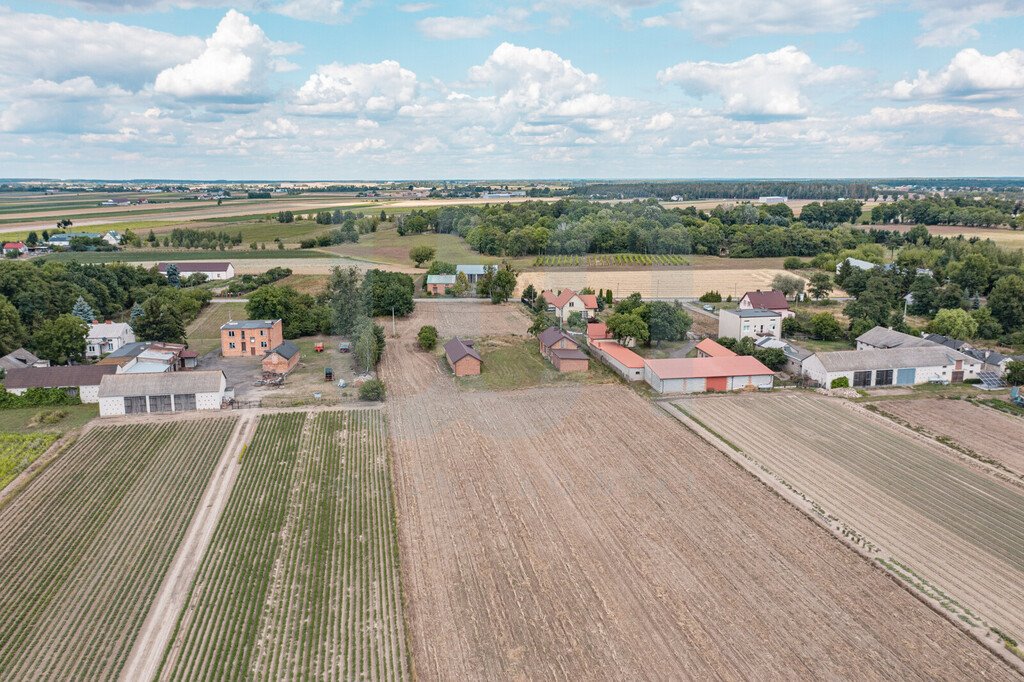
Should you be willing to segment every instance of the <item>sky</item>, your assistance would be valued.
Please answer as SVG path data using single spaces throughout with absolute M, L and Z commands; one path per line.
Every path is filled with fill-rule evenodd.
M 304 180 L 993 176 L 1024 175 L 1024 0 L 575 0 L 459 2 L 348 0 L 0 0 L 0 177 Z

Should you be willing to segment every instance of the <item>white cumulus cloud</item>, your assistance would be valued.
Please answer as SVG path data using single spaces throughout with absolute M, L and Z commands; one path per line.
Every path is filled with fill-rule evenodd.
M 875 0 L 737 0 L 728 3 L 718 0 L 681 0 L 675 11 L 646 18 L 643 22 L 648 27 L 673 26 L 690 31 L 695 35 L 718 40 L 747 35 L 834 32 L 846 32 L 861 21 L 873 15 L 879 2 Z
M 506 42 L 498 46 L 483 64 L 471 68 L 469 72 L 470 81 L 475 85 L 490 87 L 496 92 L 499 106 L 533 110 L 551 108 L 558 106 L 571 107 L 570 101 L 594 93 L 600 80 L 596 74 L 585 72 L 554 52 L 542 49 L 521 47 Z
M 915 79 L 897 81 L 887 93 L 897 99 L 955 99 L 974 100 L 993 99 L 1024 94 L 1024 50 L 1014 49 L 987 56 L 972 47 L 958 52 L 947 66 L 934 73 L 925 70 L 919 71 Z
M 404 68 L 397 61 L 388 60 L 372 64 L 332 64 L 320 66 L 299 89 L 297 95 L 297 107 L 302 113 L 318 115 L 342 115 L 387 116 L 393 115 L 404 105 L 412 103 L 417 95 L 418 85 L 415 73 Z

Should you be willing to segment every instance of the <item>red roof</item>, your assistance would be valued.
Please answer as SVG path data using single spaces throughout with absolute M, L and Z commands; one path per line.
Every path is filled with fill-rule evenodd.
M 563 289 L 560 294 L 556 294 L 554 291 L 550 290 L 543 291 L 541 295 L 544 297 L 546 303 L 560 310 L 574 296 L 578 296 L 583 303 L 586 309 L 593 310 L 597 309 L 597 304 L 596 295 L 590 294 L 577 294 L 573 289 Z
M 784 310 L 789 310 L 789 304 L 783 292 L 777 290 L 763 291 L 746 292 L 744 296 L 750 303 L 753 309 Z
M 611 337 L 607 330 L 607 325 L 603 322 L 595 322 L 587 324 L 587 336 L 590 341 L 612 338 Z
M 25 244 L 21 242 L 13 242 L 9 243 L 5 243 L 3 246 L 3 250 L 19 250 L 25 248 Z
M 710 338 L 705 338 L 696 345 L 696 349 L 711 357 L 727 357 L 736 356 L 736 353 Z
M 593 345 L 598 349 L 604 352 L 628 368 L 636 369 L 644 367 L 644 359 L 632 351 L 622 346 L 614 341 L 595 341 Z
M 774 374 L 771 370 L 755 358 L 751 356 L 734 356 L 732 357 L 682 358 L 648 360 L 647 365 L 656 376 L 661 379 L 676 379 L 743 376 L 770 375 Z

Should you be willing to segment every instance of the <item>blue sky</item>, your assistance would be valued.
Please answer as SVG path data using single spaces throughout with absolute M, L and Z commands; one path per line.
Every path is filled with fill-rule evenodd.
M 545 2 L 384 2 L 376 0 L 0 0 L 0 177 L 147 177 L 257 179 L 820 177 L 1024 174 L 1024 0 L 901 0 L 549 0 Z

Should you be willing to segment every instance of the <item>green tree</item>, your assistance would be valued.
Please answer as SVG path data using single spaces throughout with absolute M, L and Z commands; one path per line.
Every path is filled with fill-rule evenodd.
M 469 291 L 470 286 L 467 274 L 464 272 L 458 272 L 456 275 L 456 280 L 454 285 L 449 290 L 454 297 L 462 297 Z
M 421 349 L 429 351 L 435 349 L 438 339 L 438 335 L 436 327 L 429 325 L 423 325 L 420 329 L 417 335 L 418 344 Z
M 1024 329 L 1024 277 L 1017 275 L 1009 275 L 999 279 L 989 295 L 987 303 L 993 315 L 1007 333 L 1012 333 Z
M 606 322 L 609 333 L 620 342 L 632 340 L 639 344 L 646 344 L 650 339 L 650 332 L 647 324 L 641 315 L 636 312 L 622 313 L 616 312 L 609 316 Z
M 1017 360 L 1007 363 L 1007 370 L 1005 380 L 1010 384 L 1016 386 L 1024 385 L 1024 361 L 1015 361 Z
M 71 361 L 81 361 L 85 355 L 86 343 L 87 325 L 78 317 L 68 314 L 64 314 L 52 319 L 44 321 L 32 335 L 31 346 L 37 356 L 57 364 L 65 364 Z
M 530 327 L 528 329 L 528 334 L 535 335 L 553 326 L 558 326 L 558 320 L 553 314 L 542 311 L 534 314 Z
M 137 321 L 141 318 L 144 313 L 142 305 L 138 302 L 133 304 L 133 305 L 130 311 L 129 322 L 133 329 Z
M 72 308 L 71 314 L 77 317 L 87 324 L 89 324 L 96 319 L 96 314 L 92 307 L 85 301 L 84 297 L 79 296 Z
M 370 379 L 362 384 L 359 389 L 359 396 L 360 400 L 369 401 L 384 401 L 386 396 L 386 388 L 384 383 L 378 379 Z
M 5 355 L 23 346 L 28 339 L 26 330 L 14 305 L 4 296 L 0 294 L 0 355 Z
M 535 300 L 538 294 L 533 284 L 531 283 L 524 289 L 523 294 L 523 299 L 527 301 L 532 304 Z
M 533 308 L 535 312 L 539 313 L 543 313 L 547 311 L 547 302 L 542 292 L 534 299 Z
M 811 316 L 809 323 L 809 332 L 814 339 L 830 341 L 840 339 L 843 335 L 844 330 L 838 320 L 831 313 L 823 312 Z
M 611 289 L 607 289 L 605 292 L 605 301 L 606 305 L 612 305 L 614 301 L 613 294 Z
M 329 304 L 332 316 L 332 327 L 335 334 L 349 336 L 353 333 L 356 323 L 364 314 L 364 304 L 360 289 L 361 278 L 358 270 L 353 267 L 345 269 L 334 267 L 328 287 Z
M 154 296 L 144 302 L 142 306 L 144 312 L 133 328 L 139 341 L 161 341 L 171 343 L 186 343 L 185 327 L 180 312 L 175 307 L 172 302 L 162 297 Z
M 426 246 L 416 246 L 409 250 L 409 259 L 415 262 L 416 267 L 420 267 L 422 263 L 432 260 L 435 256 L 436 252 L 434 248 Z
M 977 333 L 977 338 L 988 339 L 995 339 L 1003 334 L 1003 329 L 1000 323 L 993 316 L 991 310 L 988 306 L 982 306 L 970 312 L 978 326 Z
M 411 314 L 414 308 L 413 294 L 414 290 L 414 283 L 411 276 L 401 273 L 373 269 L 366 272 L 360 288 L 363 296 L 365 312 L 368 316 L 375 317 L 393 314 L 400 317 Z
M 375 330 L 372 321 L 364 317 L 358 324 L 354 333 L 355 339 L 353 346 L 353 354 L 358 367 L 361 371 L 369 373 L 378 362 L 383 351 L 379 335 Z
M 662 341 L 678 341 L 684 339 L 692 324 L 692 319 L 682 307 L 665 301 L 653 301 L 646 306 L 647 312 L 646 318 L 649 329 L 649 337 L 650 341 L 658 344 Z
M 755 348 L 752 354 L 756 359 L 773 371 L 780 371 L 787 365 L 787 358 L 783 350 L 779 348 Z
M 426 275 L 437 275 L 444 274 L 457 275 L 457 268 L 456 264 L 434 259 L 427 271 Z
M 633 312 L 642 306 L 643 302 L 641 296 L 638 292 L 635 292 L 617 302 L 614 308 L 615 313 L 626 314 Z
M 833 283 L 830 274 L 818 272 L 811 275 L 808 287 L 809 292 L 815 300 L 827 299 L 833 290 Z
M 181 282 L 180 281 L 179 269 L 176 264 L 170 263 L 166 269 L 166 273 L 167 283 L 174 288 L 180 287 Z
M 569 330 L 582 332 L 586 330 L 586 321 L 580 311 L 572 311 L 569 315 L 565 323 L 565 328 Z
M 493 304 L 505 303 L 513 294 L 517 281 L 516 272 L 509 266 L 507 265 L 495 273 L 491 283 L 489 295 Z
M 772 289 L 780 291 L 787 297 L 791 297 L 795 296 L 804 290 L 804 280 L 799 277 L 783 274 L 779 274 L 774 277 L 771 284 Z
M 978 324 L 971 314 L 961 308 L 939 310 L 935 317 L 928 325 L 928 331 L 934 333 L 958 339 L 971 339 L 975 337 L 978 331 Z

